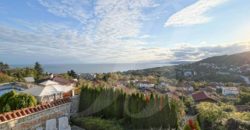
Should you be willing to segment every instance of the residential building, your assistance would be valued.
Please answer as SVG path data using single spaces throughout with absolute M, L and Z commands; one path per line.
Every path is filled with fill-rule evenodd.
M 203 91 L 198 92 L 193 94 L 192 95 L 193 100 L 197 103 L 202 102 L 218 102 L 207 93 Z
M 43 103 L 44 102 L 49 102 L 54 101 L 60 99 L 69 97 L 74 96 L 75 86 L 76 82 L 73 80 L 64 79 L 64 78 L 57 76 L 52 76 L 49 78 L 44 80 L 37 85 L 31 88 L 22 91 L 23 93 L 27 93 L 32 95 L 35 96 L 38 101 L 39 102 Z
M 138 87 L 141 88 L 151 88 L 155 86 L 156 85 L 147 81 L 139 81 L 137 84 Z
M 35 81 L 33 77 L 25 77 L 24 79 L 26 83 L 34 83 Z
M 239 93 L 239 91 L 237 87 L 223 87 L 221 88 L 222 92 L 222 95 L 226 96 L 229 95 L 238 95 Z

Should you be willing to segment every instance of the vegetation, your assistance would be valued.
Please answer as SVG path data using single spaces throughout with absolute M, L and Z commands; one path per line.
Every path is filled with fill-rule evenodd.
M 42 64 L 40 64 L 37 62 L 36 62 L 34 67 L 35 73 L 35 79 L 37 80 L 41 79 L 41 78 L 43 74 L 43 69 L 41 65 Z
M 244 105 L 250 105 L 250 89 L 248 88 L 243 88 L 245 87 L 241 88 L 240 94 L 239 97 L 239 103 L 237 104 Z
M 198 117 L 202 127 L 204 130 L 217 129 L 221 129 L 228 120 L 231 119 L 237 120 L 245 122 L 246 121 L 250 121 L 250 113 L 248 112 L 236 112 L 236 110 L 234 106 L 227 104 L 222 103 L 218 104 L 217 104 L 205 102 L 197 105 L 197 109 L 199 113 Z
M 0 83 L 4 83 L 13 81 L 13 78 L 5 74 L 0 72 Z
M 219 65 L 239 65 L 250 64 L 250 57 L 249 59 L 250 52 L 246 52 L 242 53 L 239 53 L 231 55 L 229 55 L 217 56 L 208 58 L 201 61 L 199 62 L 208 63 L 213 63 Z
M 185 130 L 201 130 L 201 129 L 197 120 L 193 121 L 194 120 L 187 120 L 189 121 L 185 124 L 184 129 Z
M 118 124 L 120 123 L 119 122 L 110 120 L 106 120 L 96 117 L 82 117 L 80 118 L 73 118 L 72 120 L 73 124 L 75 124 L 79 126 L 88 130 L 123 130 L 122 126 Z
M 183 113 L 181 103 L 174 100 L 170 100 L 166 95 L 165 97 L 151 94 L 150 96 L 145 96 L 142 94 L 136 93 L 138 94 L 126 94 L 119 90 L 107 89 L 101 87 L 97 88 L 91 88 L 84 86 L 81 91 L 80 100 L 79 111 L 81 111 L 83 116 L 94 116 L 101 117 L 107 119 L 119 119 L 123 120 L 123 123 L 128 125 L 134 128 L 141 129 L 141 128 L 145 129 L 150 128 L 168 128 L 177 129 L 180 117 Z
M 8 82 L 12 82 L 16 81 L 20 82 L 24 81 L 24 77 L 30 77 L 30 76 L 35 78 L 36 80 L 40 79 L 44 76 L 45 76 L 43 72 L 42 66 L 37 62 L 35 63 L 34 68 L 24 67 L 26 68 L 12 68 L 10 69 L 8 64 L 3 64 L 5 63 L 0 62 L 0 83 Z
M 35 106 L 37 103 L 36 98 L 31 95 L 26 94 L 22 93 L 16 93 L 15 91 L 11 91 L 11 92 L 6 93 L 0 97 L 0 113 L 7 112 L 14 110 L 20 109 L 23 108 Z
M 2 62 L 0 62 L 0 72 L 3 72 L 9 69 L 9 65 Z
M 67 72 L 68 75 L 73 78 L 77 78 L 78 77 L 75 71 L 73 70 L 71 70 Z

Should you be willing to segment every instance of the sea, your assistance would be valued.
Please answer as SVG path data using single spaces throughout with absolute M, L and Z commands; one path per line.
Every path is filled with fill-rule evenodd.
M 45 72 L 57 74 L 60 73 L 64 73 L 70 70 L 74 70 L 77 73 L 101 73 L 114 72 L 118 72 L 118 71 L 122 72 L 130 70 L 137 70 L 151 68 L 157 67 L 168 66 L 172 65 L 174 64 L 169 64 L 159 63 L 155 64 L 149 63 L 140 63 L 136 64 L 132 63 L 134 64 L 48 64 L 42 65 L 43 68 Z M 27 67 L 31 67 L 34 65 L 11 65 L 12 68 L 20 68 Z

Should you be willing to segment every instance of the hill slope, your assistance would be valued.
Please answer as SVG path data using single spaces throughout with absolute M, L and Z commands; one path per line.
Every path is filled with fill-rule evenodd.
M 240 66 L 247 64 L 250 64 L 250 51 L 246 52 L 229 55 L 216 56 L 204 59 L 203 60 L 188 64 L 184 64 L 173 66 L 167 66 L 154 68 L 139 70 L 125 72 L 128 74 L 141 75 L 149 75 L 162 76 L 170 78 L 176 78 L 176 70 L 190 70 L 195 71 L 197 75 L 192 77 L 193 80 L 203 80 L 221 82 L 243 82 L 242 78 L 239 76 L 244 74 L 240 74 L 237 68 Z M 209 65 L 201 65 L 201 63 L 206 63 Z
M 218 56 L 207 58 L 196 63 L 212 63 L 218 65 L 235 65 L 240 66 L 246 64 L 250 64 L 250 51 L 248 52 L 239 53 L 235 54 L 229 55 Z

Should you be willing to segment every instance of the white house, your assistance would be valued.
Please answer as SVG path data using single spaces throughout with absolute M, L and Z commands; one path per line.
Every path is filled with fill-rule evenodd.
M 144 81 L 142 82 L 138 82 L 137 85 L 139 88 L 151 88 L 155 86 L 155 84 L 147 82 L 148 81 Z
M 40 86 L 36 86 L 22 91 L 23 93 L 27 93 L 32 95 L 35 96 L 39 103 L 40 102 L 48 102 L 55 101 L 55 100 L 64 98 L 66 92 L 67 93 L 71 93 L 72 96 L 74 96 L 74 88 L 75 87 L 71 86 L 62 85 L 56 82 L 49 80 L 46 81 L 41 83 L 40 82 Z
M 30 94 L 36 97 L 39 103 L 40 102 L 50 102 L 55 100 L 74 96 L 75 87 L 76 81 L 72 80 L 65 79 L 61 77 L 51 75 L 50 78 L 44 80 L 37 85 L 34 85 L 36 86 L 30 88 L 23 91 L 21 92 Z
M 25 82 L 30 83 L 34 83 L 35 81 L 33 77 L 26 77 L 24 78 Z
M 221 89 L 222 91 L 222 95 L 226 95 L 224 96 L 229 95 L 238 95 L 239 93 L 239 92 L 238 88 L 234 87 L 222 87 Z
M 187 86 L 182 88 L 184 89 L 182 90 L 189 92 L 193 92 L 194 90 L 193 86 Z
M 63 97 L 63 92 L 58 90 L 54 87 L 53 86 L 43 87 L 39 86 L 35 86 L 35 87 L 30 88 L 20 92 L 25 93 L 33 95 L 37 100 L 37 101 L 41 103 L 50 102 L 54 101 L 58 99 L 62 99 Z

